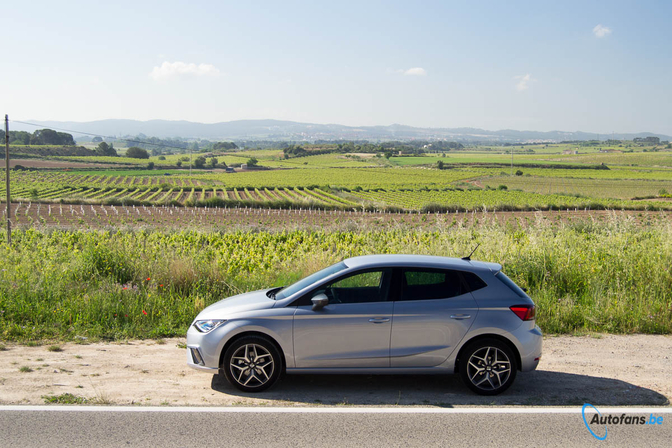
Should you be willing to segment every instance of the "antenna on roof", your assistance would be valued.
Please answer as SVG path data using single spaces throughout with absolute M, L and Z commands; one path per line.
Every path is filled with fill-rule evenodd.
M 468 256 L 464 257 L 462 257 L 462 260 L 469 261 L 471 260 L 471 256 L 473 255 L 480 245 L 480 243 L 479 242 L 476 246 Z

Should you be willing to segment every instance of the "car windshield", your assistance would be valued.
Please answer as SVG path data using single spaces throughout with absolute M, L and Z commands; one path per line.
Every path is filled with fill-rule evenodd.
M 277 300 L 281 300 L 290 296 L 312 284 L 317 282 L 331 275 L 347 268 L 344 262 L 339 263 L 331 266 L 310 275 L 300 280 L 276 293 L 275 298 Z

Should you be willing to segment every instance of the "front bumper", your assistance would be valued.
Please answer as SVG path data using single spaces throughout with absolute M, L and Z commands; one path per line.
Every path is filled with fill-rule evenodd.
M 187 332 L 187 347 L 186 354 L 188 366 L 197 370 L 206 371 L 214 373 L 219 370 L 219 362 L 221 353 L 226 340 L 225 335 L 236 326 L 227 322 L 209 333 L 203 333 L 199 331 L 191 324 Z
M 212 367 L 206 366 L 201 353 L 199 347 L 195 346 L 191 346 L 187 345 L 187 366 L 197 370 L 208 371 L 214 373 L 218 371 L 218 367 Z

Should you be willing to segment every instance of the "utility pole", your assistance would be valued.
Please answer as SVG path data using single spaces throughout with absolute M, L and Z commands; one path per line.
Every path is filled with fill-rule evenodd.
M 6 161 L 5 167 L 6 171 L 6 209 L 7 241 L 8 245 L 11 245 L 11 233 L 10 210 L 11 199 L 10 192 L 10 176 L 9 172 L 10 168 L 9 159 L 9 135 L 8 116 L 6 113 L 5 118 L 5 139 Z
M 514 147 L 512 144 L 511 149 L 511 176 L 513 176 L 513 159 Z
M 192 150 L 190 146 L 189 145 L 190 159 L 190 164 L 189 169 L 190 167 L 189 173 L 190 177 L 192 173 Z

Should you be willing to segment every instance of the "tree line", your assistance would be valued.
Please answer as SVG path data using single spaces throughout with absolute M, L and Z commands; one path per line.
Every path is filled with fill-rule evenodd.
M 435 141 L 412 141 L 408 142 L 392 141 L 378 143 L 374 143 L 358 141 L 347 141 L 349 142 L 307 145 L 295 144 L 287 144 L 282 148 L 285 159 L 291 158 L 333 153 L 382 153 L 388 158 L 395 154 L 410 155 L 419 155 L 432 152 L 444 152 L 454 150 L 459 150 L 465 148 L 462 144 L 457 142 Z
M 31 134 L 31 133 L 24 131 L 9 131 L 9 143 L 16 145 L 50 145 L 73 146 L 76 144 L 72 135 L 68 133 L 59 132 L 49 129 L 40 129 Z M 0 130 L 0 137 L 4 144 L 5 138 L 5 130 Z
M 175 138 L 167 138 L 149 137 L 144 134 L 139 134 L 135 136 L 126 136 L 117 140 L 113 139 L 111 143 L 117 141 L 130 143 L 135 148 L 139 148 L 145 150 L 152 156 L 157 156 L 169 154 L 183 153 L 187 151 L 198 152 L 205 152 L 213 150 L 234 150 L 239 148 L 234 142 L 214 142 L 207 140 L 201 139 L 193 141 L 188 141 L 179 137 Z M 91 142 L 98 143 L 104 140 L 100 137 L 94 137 Z

